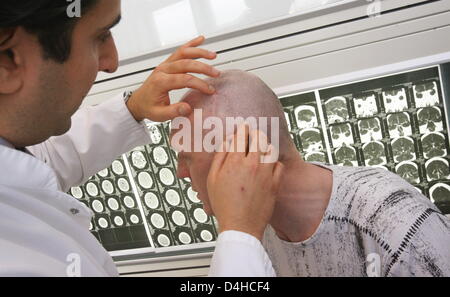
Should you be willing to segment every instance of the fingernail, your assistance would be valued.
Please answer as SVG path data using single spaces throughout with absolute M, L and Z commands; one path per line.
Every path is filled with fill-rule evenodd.
M 209 85 L 209 89 L 211 92 L 215 92 L 216 91 L 214 87 L 211 85 Z
M 267 139 L 261 138 L 259 138 L 259 143 L 260 149 L 262 153 L 269 153 L 271 149 L 271 145 L 268 144 L 266 140 Z
M 186 108 L 182 107 L 179 107 L 178 110 L 179 115 L 184 116 L 186 116 L 188 112 Z
M 214 76 L 219 76 L 221 72 L 217 69 L 215 68 L 213 68 L 212 73 Z

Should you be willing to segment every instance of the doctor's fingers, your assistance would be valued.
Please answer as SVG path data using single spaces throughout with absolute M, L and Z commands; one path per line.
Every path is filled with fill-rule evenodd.
M 249 129 L 248 125 L 244 123 L 238 126 L 236 133 L 227 137 L 228 146 L 228 150 L 229 154 L 228 153 L 227 159 L 240 160 L 241 163 L 246 156 L 248 152 L 249 144 Z
M 215 59 L 218 55 L 216 53 L 205 49 L 199 48 L 189 47 L 187 48 L 181 48 L 179 49 L 168 58 L 164 63 L 168 63 L 183 59 L 202 59 L 200 58 L 211 60 Z
M 211 95 L 215 93 L 215 89 L 203 80 L 192 75 L 188 74 L 168 74 L 160 72 L 158 76 L 154 80 L 155 85 L 159 87 L 164 92 L 168 92 L 172 90 L 176 90 L 180 89 L 187 88 L 195 89 L 201 92 L 206 94 Z
M 250 142 L 249 151 L 246 158 L 245 157 L 245 162 L 252 164 L 256 171 L 260 171 L 261 174 L 266 175 L 271 177 L 272 185 L 278 189 L 279 181 L 283 168 L 282 163 L 278 162 L 279 156 L 279 152 L 277 148 L 273 145 L 269 144 L 267 135 L 263 131 L 257 130 L 252 130 L 249 135 Z
M 207 180 L 209 184 L 214 183 L 218 180 L 218 176 L 220 173 L 225 162 L 228 152 L 229 143 L 226 141 L 224 141 L 221 146 L 221 149 L 216 152 L 213 158 Z
M 206 39 L 205 36 L 201 35 L 198 36 L 182 45 L 180 48 L 193 47 L 199 46 L 199 45 L 203 44 Z
M 214 59 L 217 55 L 216 53 L 204 49 L 196 48 L 205 42 L 205 38 L 202 36 L 200 36 L 188 42 L 183 45 L 176 50 L 165 62 L 171 62 L 180 59 L 190 58 L 191 59 L 201 58 L 210 59 Z
M 162 71 L 168 74 L 175 74 L 192 73 L 203 74 L 212 77 L 216 77 L 220 75 L 220 71 L 215 68 L 214 67 L 198 61 L 188 59 L 179 60 L 174 62 L 169 63 L 165 63 L 159 66 L 157 70 Z
M 284 169 L 284 165 L 280 162 L 276 162 L 273 168 L 273 174 L 272 185 L 272 189 L 273 193 L 277 193 L 279 189 L 281 183 L 281 179 Z
M 256 162 L 265 163 L 265 156 L 270 153 L 271 146 L 269 145 L 267 136 L 266 135 L 263 131 L 257 130 L 252 130 L 249 135 L 250 142 L 249 147 L 249 151 L 246 158 L 253 162 Z

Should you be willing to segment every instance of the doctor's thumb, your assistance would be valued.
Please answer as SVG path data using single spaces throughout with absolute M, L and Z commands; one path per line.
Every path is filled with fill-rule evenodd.
M 153 118 L 150 117 L 149 119 L 155 122 L 163 122 L 167 121 L 172 120 L 179 117 L 185 117 L 189 116 L 192 111 L 191 112 L 191 107 L 186 103 L 179 103 L 177 104 L 173 104 L 168 106 L 164 106 L 154 107 L 152 111 L 153 117 Z
M 189 104 L 185 103 L 177 103 L 179 104 L 174 104 L 172 107 L 174 110 L 175 117 L 186 117 L 190 115 L 192 111 L 192 109 Z

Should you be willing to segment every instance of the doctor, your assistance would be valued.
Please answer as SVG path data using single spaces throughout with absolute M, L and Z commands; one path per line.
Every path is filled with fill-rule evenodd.
M 203 43 L 204 38 L 200 37 L 184 45 L 154 70 L 142 86 L 136 92 L 121 94 L 101 105 L 78 110 L 84 97 L 92 86 L 99 71 L 111 73 L 118 68 L 118 56 L 110 30 L 120 19 L 120 0 L 82 0 L 82 18 L 67 18 L 67 0 L 1 0 L 0 5 L 0 276 L 117 276 L 118 272 L 110 256 L 88 230 L 92 211 L 65 193 L 71 187 L 82 183 L 98 171 L 108 166 L 120 155 L 136 147 L 151 142 L 140 122 L 145 118 L 155 121 L 166 121 L 175 117 L 189 115 L 192 111 L 188 103 L 170 104 L 168 92 L 175 89 L 192 88 L 211 95 L 216 91 L 205 82 L 187 73 L 197 73 L 216 78 L 221 73 L 212 67 L 195 60 L 199 58 L 214 59 L 216 54 L 196 47 Z M 274 199 L 271 193 L 261 196 L 254 194 L 264 179 L 256 173 L 253 183 L 245 193 L 234 192 L 243 199 L 257 203 L 243 203 L 244 207 L 228 206 L 218 215 L 221 228 L 216 251 L 225 262 L 214 262 L 212 271 L 215 276 L 232 275 L 248 276 L 259 275 L 274 275 L 271 263 L 260 243 L 260 238 L 270 216 Z M 235 253 L 246 254 L 246 261 L 233 261 Z M 221 180 L 232 181 L 232 175 L 224 172 Z M 249 162 L 241 168 L 253 167 Z M 219 201 L 227 197 L 213 197 Z

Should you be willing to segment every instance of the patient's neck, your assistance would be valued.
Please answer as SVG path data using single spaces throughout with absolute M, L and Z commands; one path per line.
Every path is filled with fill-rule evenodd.
M 282 162 L 285 166 L 274 212 L 270 223 L 280 238 L 286 241 L 295 242 L 300 242 L 309 238 L 314 234 L 321 222 L 329 202 L 333 184 L 332 171 L 303 161 L 298 153 L 296 152 Z

